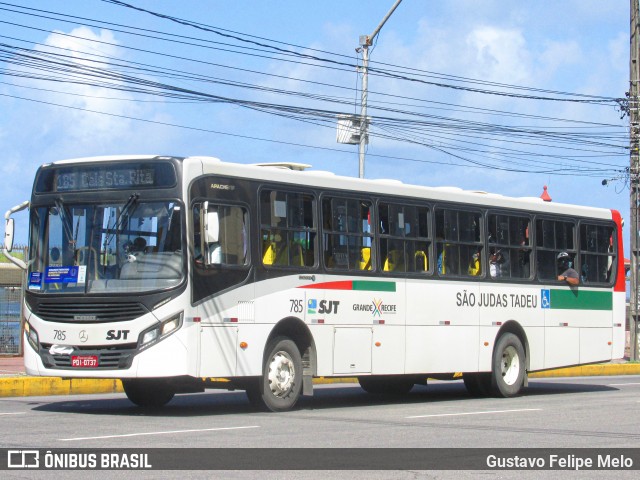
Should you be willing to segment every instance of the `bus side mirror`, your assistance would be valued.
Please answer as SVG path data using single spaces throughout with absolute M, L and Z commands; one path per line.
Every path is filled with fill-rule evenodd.
M 5 226 L 4 247 L 6 252 L 11 252 L 13 247 L 14 233 L 14 218 L 10 218 L 5 220 Z
M 201 226 L 201 241 L 200 250 L 204 260 L 204 265 L 209 265 L 212 263 L 220 263 L 212 255 L 216 248 L 211 244 L 217 244 L 219 241 L 219 231 L 220 229 L 219 218 L 217 210 L 213 211 L 209 211 L 209 202 L 205 201 L 202 206 L 200 214 Z
M 219 219 L 217 210 L 213 211 L 209 211 L 209 202 L 205 201 L 202 206 L 201 217 L 202 238 L 205 243 L 217 243 L 219 240 Z
M 208 243 L 217 243 L 219 240 L 219 221 L 218 212 L 217 211 L 213 212 L 206 212 L 205 229 L 205 238 Z

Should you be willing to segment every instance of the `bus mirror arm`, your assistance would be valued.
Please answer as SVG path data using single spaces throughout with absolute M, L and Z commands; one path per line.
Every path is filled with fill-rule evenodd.
M 9 255 L 13 248 L 14 232 L 14 219 L 10 217 L 12 214 L 28 208 L 30 204 L 28 200 L 16 206 L 5 212 L 5 224 L 4 247 L 4 255 L 13 263 L 25 271 L 27 267 L 26 264 L 23 260 Z

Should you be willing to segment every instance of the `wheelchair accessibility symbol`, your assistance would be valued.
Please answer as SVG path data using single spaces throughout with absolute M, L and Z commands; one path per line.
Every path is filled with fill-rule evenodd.
M 541 292 L 541 307 L 544 309 L 550 309 L 550 290 L 548 289 L 542 289 Z

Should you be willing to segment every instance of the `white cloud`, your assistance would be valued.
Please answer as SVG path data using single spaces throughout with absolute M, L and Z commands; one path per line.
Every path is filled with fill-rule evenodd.
M 521 31 L 514 29 L 505 29 L 489 26 L 482 26 L 471 31 L 465 39 L 476 60 L 469 66 L 473 76 L 486 80 L 504 83 L 529 83 L 531 76 L 531 55 L 527 48 L 525 39 Z
M 121 141 L 131 129 L 131 121 L 120 117 L 112 117 L 89 112 L 89 110 L 117 115 L 138 116 L 142 111 L 135 103 L 131 102 L 134 96 L 128 93 L 91 85 L 67 83 L 63 89 L 68 94 L 47 93 L 46 100 L 79 109 L 77 110 L 52 107 L 52 113 L 48 119 L 50 128 L 58 128 L 61 117 L 65 120 L 64 129 L 65 140 L 80 150 L 90 146 L 102 151 L 107 150 L 110 144 Z M 88 68 L 102 70 L 112 68 L 110 60 L 93 56 L 117 58 L 120 56 L 116 41 L 111 31 L 101 30 L 97 33 L 86 27 L 80 27 L 71 31 L 68 36 L 52 34 L 45 40 L 45 44 L 53 49 L 41 47 L 40 50 L 59 53 L 71 56 L 74 64 Z M 122 86 L 124 82 L 109 80 L 116 87 Z M 91 81 L 91 77 L 77 76 L 82 80 Z M 118 98 L 122 101 L 114 101 L 109 98 Z

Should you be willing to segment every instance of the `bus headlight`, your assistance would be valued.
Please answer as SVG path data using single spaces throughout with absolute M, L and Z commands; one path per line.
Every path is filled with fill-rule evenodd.
M 25 331 L 27 335 L 28 342 L 31 346 L 36 352 L 39 350 L 39 340 L 37 332 L 27 321 L 24 324 Z
M 158 325 L 154 326 L 140 334 L 139 347 L 140 349 L 144 349 L 158 342 L 179 329 L 182 324 L 183 318 L 183 312 L 180 312 L 179 314 L 165 321 Z

